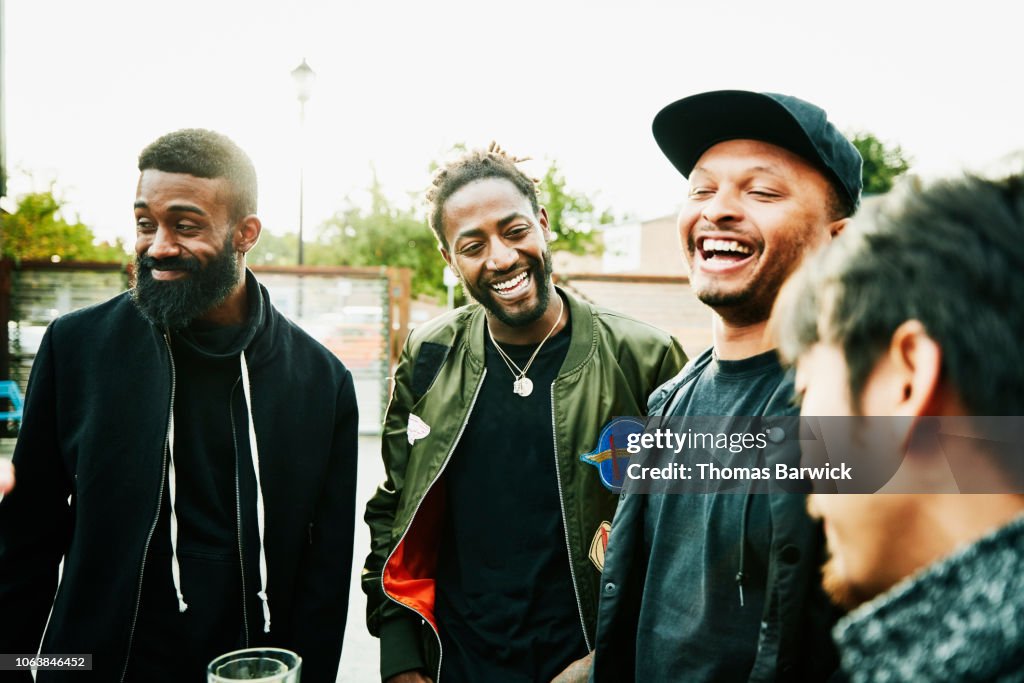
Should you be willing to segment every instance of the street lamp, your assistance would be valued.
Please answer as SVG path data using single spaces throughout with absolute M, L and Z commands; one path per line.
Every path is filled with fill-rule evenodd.
M 315 78 L 315 73 L 303 58 L 301 65 L 290 71 L 296 86 L 297 97 L 300 105 L 300 183 L 298 241 L 298 265 L 302 266 L 304 262 L 303 241 L 304 187 L 304 139 L 305 103 L 309 100 Z

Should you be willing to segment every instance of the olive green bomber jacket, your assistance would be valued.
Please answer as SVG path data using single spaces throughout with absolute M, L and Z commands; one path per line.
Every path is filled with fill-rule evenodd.
M 362 587 L 368 597 L 367 622 L 370 633 L 381 638 L 381 678 L 423 667 L 437 679 L 441 654 L 434 616 L 434 569 L 444 502 L 442 473 L 456 447 L 484 379 L 484 310 L 475 304 L 441 316 L 417 328 L 408 338 L 396 372 L 394 389 L 384 423 L 383 456 L 387 477 L 367 505 L 365 516 L 371 535 L 371 549 L 363 570 Z M 591 546 L 602 531 L 602 523 L 612 521 L 618 497 L 601 485 L 598 472 L 579 458 L 596 447 L 602 428 L 616 416 L 645 415 L 648 394 L 680 371 L 687 358 L 676 340 L 661 330 L 572 297 L 563 291 L 571 312 L 572 328 L 569 350 L 551 389 L 554 448 L 564 527 L 577 605 L 588 649 L 593 647 L 601 570 L 589 557 Z

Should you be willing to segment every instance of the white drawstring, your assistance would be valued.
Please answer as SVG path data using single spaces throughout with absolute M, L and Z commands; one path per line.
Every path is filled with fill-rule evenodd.
M 168 447 L 169 475 L 168 484 L 170 503 L 170 527 L 172 550 L 172 578 L 177 598 L 180 613 L 185 612 L 187 608 L 181 588 L 180 569 L 177 553 L 178 527 L 175 509 L 176 485 L 176 480 L 174 464 L 174 435 L 175 425 L 173 409 L 170 416 L 168 434 Z
M 262 603 L 264 619 L 264 633 L 270 633 L 270 609 L 266 591 L 267 583 L 267 564 L 264 543 L 265 513 L 260 476 L 259 461 L 256 436 L 252 412 L 250 386 L 248 369 L 244 350 L 240 355 L 241 374 L 242 384 L 248 419 L 248 431 L 251 459 L 256 480 L 257 500 L 257 515 L 259 538 L 260 544 L 259 559 L 261 590 L 257 593 Z
M 259 553 L 260 589 L 258 596 L 262 604 L 264 620 L 264 633 L 270 633 L 270 611 L 267 593 L 267 564 L 264 544 L 265 514 L 260 475 L 258 451 L 251 406 L 251 395 L 247 362 L 244 351 L 240 354 L 241 378 L 248 419 L 248 435 L 253 468 L 256 480 L 257 500 L 257 516 L 260 547 Z M 172 577 L 179 606 L 179 612 L 183 612 L 188 608 L 181 589 L 180 568 L 177 554 L 178 528 L 175 509 L 176 479 L 174 464 L 174 415 L 172 410 L 170 418 L 168 436 L 170 520 L 172 549 Z

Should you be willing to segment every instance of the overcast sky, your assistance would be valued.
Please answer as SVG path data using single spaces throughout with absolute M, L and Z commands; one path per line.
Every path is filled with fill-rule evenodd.
M 780 91 L 821 104 L 842 130 L 865 129 L 903 146 L 926 176 L 982 165 L 1024 147 L 1024 92 L 1021 83 L 1020 4 L 1004 2 L 779 2 L 722 1 L 514 2 L 258 1 L 178 0 L 174 2 L 49 0 L 5 0 L 7 152 L 12 196 L 55 181 L 69 208 L 102 237 L 133 239 L 132 204 L 140 149 L 162 134 L 181 127 L 209 127 L 230 135 L 253 157 L 260 179 L 260 215 L 271 232 L 295 230 L 298 215 L 299 119 L 291 71 L 304 57 L 318 74 L 306 120 L 306 231 L 329 216 L 369 183 L 373 166 L 389 194 L 398 199 L 427 187 L 429 163 L 459 141 L 482 146 L 494 138 L 514 154 L 558 159 L 572 188 L 597 194 L 597 204 L 646 218 L 674 212 L 685 187 L 650 137 L 650 119 L 667 102 L 704 90 L 728 88 Z

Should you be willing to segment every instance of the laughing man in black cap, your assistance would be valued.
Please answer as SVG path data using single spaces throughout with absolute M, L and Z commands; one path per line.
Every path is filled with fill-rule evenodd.
M 794 97 L 768 93 L 717 91 L 688 97 L 666 106 L 653 121 L 654 138 L 677 170 L 690 182 L 677 223 L 694 293 L 714 311 L 714 344 L 650 397 L 649 414 L 670 416 L 795 415 L 792 378 L 781 366 L 765 328 L 779 288 L 807 253 L 839 234 L 858 205 L 862 186 L 860 153 L 832 126 L 821 108 Z M 606 557 L 593 676 L 594 681 L 728 681 L 825 680 L 836 668 L 836 658 L 827 634 L 836 616 L 818 587 L 823 538 L 819 527 L 807 516 L 804 496 L 796 494 L 747 495 L 627 495 L 617 512 Z

